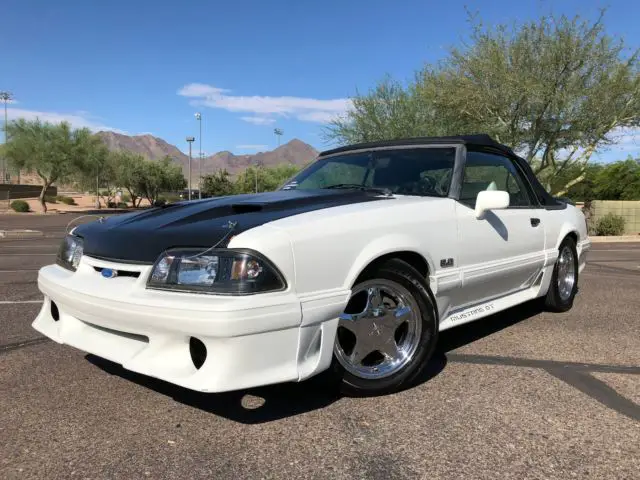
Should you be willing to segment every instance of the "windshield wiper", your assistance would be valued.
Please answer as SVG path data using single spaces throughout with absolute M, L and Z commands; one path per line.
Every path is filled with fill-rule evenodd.
M 324 187 L 322 188 L 331 189 L 357 189 L 363 191 L 384 194 L 382 195 L 388 196 L 392 196 L 393 192 L 387 188 L 383 188 L 369 187 L 358 184 L 345 183 L 341 184 L 336 184 Z

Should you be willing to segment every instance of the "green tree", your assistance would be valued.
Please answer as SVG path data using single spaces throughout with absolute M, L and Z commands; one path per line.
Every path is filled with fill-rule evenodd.
M 95 192 L 98 198 L 102 196 L 106 206 L 113 199 L 117 185 L 116 166 L 116 160 L 114 152 L 110 152 L 106 146 L 99 137 L 92 135 L 85 143 L 91 147 L 82 153 L 83 158 L 80 167 L 75 175 L 76 179 L 76 183 L 82 191 Z
M 130 196 L 133 207 L 137 207 L 144 195 L 142 188 L 144 184 L 144 178 L 146 173 L 145 166 L 146 160 L 142 155 L 127 151 L 119 151 L 111 153 L 116 177 L 115 181 L 119 187 L 126 189 Z
M 640 125 L 640 77 L 638 67 L 638 49 L 627 56 L 624 41 L 616 41 L 604 32 L 603 14 L 593 23 L 574 18 L 549 16 L 511 28 L 503 25 L 488 29 L 473 18 L 470 23 L 470 42 L 460 47 L 454 47 L 440 64 L 424 66 L 406 88 L 388 77 L 366 95 L 357 95 L 353 100 L 354 108 L 330 125 L 327 134 L 329 139 L 344 143 L 426 135 L 450 135 L 484 132 L 522 154 L 534 167 L 537 174 L 548 186 L 553 183 L 553 193 L 560 195 L 583 179 L 587 165 L 594 151 L 616 141 L 615 133 Z M 552 181 L 569 168 L 572 174 L 562 186 Z
M 267 168 L 262 171 L 263 175 L 259 179 L 261 182 L 262 191 L 274 191 L 281 187 L 284 183 L 301 170 L 300 167 L 292 164 L 280 164 L 275 166 Z
M 262 191 L 260 188 L 262 176 L 263 175 L 262 168 L 250 166 L 248 167 L 237 175 L 234 184 L 234 189 L 237 194 L 256 193 L 256 184 L 258 187 L 258 191 Z
M 221 169 L 210 175 L 203 176 L 202 181 L 202 189 L 204 194 L 214 196 L 224 196 L 233 195 L 235 192 L 235 186 L 230 177 L 229 172 L 225 169 Z
M 564 172 L 560 173 L 557 178 L 551 180 L 552 184 L 552 190 L 557 190 L 559 186 L 565 185 L 581 175 L 584 176 L 582 180 L 567 189 L 566 196 L 575 201 L 589 201 L 599 199 L 596 190 L 596 178 L 598 174 L 602 169 L 603 165 L 590 162 L 585 168 L 582 174 L 578 170 L 582 167 L 578 166 L 568 169 Z
M 42 182 L 42 189 L 39 198 L 43 213 L 48 210 L 44 199 L 46 191 L 53 183 L 71 181 L 87 168 L 87 158 L 93 156 L 98 146 L 94 137 L 88 129 L 72 129 L 68 123 L 53 124 L 37 120 L 33 121 L 20 119 L 7 124 L 7 131 L 9 139 L 5 148 L 12 167 L 37 173 Z
M 181 167 L 177 165 L 168 156 L 159 161 L 143 161 L 141 181 L 138 186 L 139 190 L 152 206 L 155 204 L 162 191 L 175 191 L 186 187 L 186 182 Z
M 293 164 L 282 164 L 270 167 L 248 167 L 237 176 L 235 182 L 235 192 L 240 194 L 243 193 L 256 193 L 256 175 L 257 177 L 257 188 L 258 192 L 273 191 L 277 189 L 281 186 L 291 177 L 301 169 Z
M 594 190 L 595 198 L 602 200 L 640 200 L 640 163 L 630 158 L 628 160 L 616 162 L 605 166 L 598 171 L 594 179 Z

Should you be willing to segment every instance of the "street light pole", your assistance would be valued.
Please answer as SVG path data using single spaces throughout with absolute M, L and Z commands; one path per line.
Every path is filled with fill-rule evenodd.
M 201 193 L 202 171 L 202 162 L 203 158 L 202 147 L 202 120 L 201 122 L 202 117 L 200 112 L 196 112 L 195 116 L 199 123 L 199 180 L 198 184 L 199 188 L 198 196 L 201 200 Z
M 274 133 L 277 137 L 278 141 L 278 148 L 280 145 L 280 138 L 283 134 L 284 133 L 282 129 L 278 128 L 276 128 L 274 129 Z
M 258 193 L 258 177 L 257 162 L 256 165 L 254 169 L 255 175 L 255 193 Z
M 192 137 L 186 137 L 186 140 L 189 144 L 189 154 L 188 175 L 188 200 L 190 201 L 192 196 L 191 187 L 191 172 L 192 150 L 192 143 L 195 139 L 191 136 Z
M 4 104 L 4 119 L 5 141 L 5 147 L 8 141 L 8 123 L 7 104 L 14 98 L 12 93 L 8 91 L 0 91 L 0 99 Z M 6 157 L 3 153 L 2 160 L 2 165 L 0 183 L 5 183 L 6 179 L 6 168 L 7 164 Z

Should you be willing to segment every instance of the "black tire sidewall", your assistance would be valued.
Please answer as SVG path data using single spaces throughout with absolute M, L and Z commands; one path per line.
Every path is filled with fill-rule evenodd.
M 345 370 L 334 356 L 330 370 L 335 379 L 340 381 L 343 394 L 360 396 L 384 394 L 395 391 L 409 385 L 422 370 L 433 354 L 437 343 L 438 333 L 438 325 L 437 312 L 430 291 L 418 272 L 405 262 L 398 260 L 390 260 L 361 279 L 355 287 L 365 281 L 376 279 L 383 279 L 397 283 L 406 289 L 417 303 L 421 312 L 422 329 L 418 347 L 412 360 L 401 370 L 392 375 L 379 379 L 364 379 L 356 376 Z
M 565 246 L 571 248 L 574 265 L 575 279 L 573 289 L 570 296 L 567 300 L 562 300 L 559 292 L 558 281 L 558 272 L 559 264 L 557 260 L 554 268 L 548 295 L 547 296 L 546 303 L 549 308 L 556 311 L 566 311 L 572 308 L 578 289 L 579 271 L 578 269 L 579 265 L 576 244 L 572 237 L 566 237 L 560 245 L 558 249 L 558 260 Z

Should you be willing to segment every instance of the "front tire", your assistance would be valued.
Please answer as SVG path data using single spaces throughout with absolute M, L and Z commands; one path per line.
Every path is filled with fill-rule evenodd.
M 561 244 L 559 248 L 559 255 L 554 268 L 550 286 L 544 301 L 546 308 L 551 311 L 558 312 L 566 312 L 572 308 L 578 288 L 578 258 L 575 240 L 571 237 L 566 237 Z
M 411 384 L 422 370 L 433 354 L 438 339 L 438 323 L 436 309 L 427 286 L 417 271 L 403 260 L 391 259 L 365 274 L 352 289 L 352 296 L 340 319 L 334 347 L 334 356 L 330 372 L 343 394 L 360 396 L 392 393 Z

